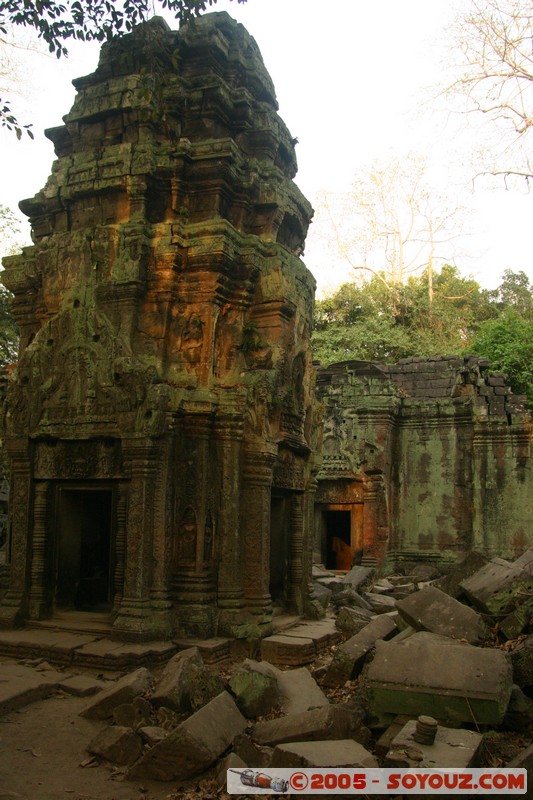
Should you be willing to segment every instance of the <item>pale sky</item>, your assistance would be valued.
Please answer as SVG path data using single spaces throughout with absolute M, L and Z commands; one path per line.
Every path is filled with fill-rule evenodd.
M 226 10 L 243 24 L 257 41 L 276 89 L 281 115 L 298 142 L 297 149 L 299 171 L 295 181 L 316 209 L 322 192 L 347 190 L 356 172 L 373 160 L 386 159 L 392 153 L 419 152 L 428 158 L 437 191 L 446 191 L 452 203 L 469 207 L 465 228 L 469 235 L 455 242 L 455 262 L 464 275 L 472 275 L 484 286 L 495 287 L 505 269 L 524 270 L 533 281 L 533 194 L 479 186 L 472 193 L 470 155 L 483 135 L 482 129 L 436 112 L 431 104 L 429 87 L 442 78 L 442 60 L 447 50 L 446 34 L 454 11 L 451 0 L 374 0 L 365 3 L 357 0 L 248 0 L 246 4 L 220 0 L 212 10 Z M 43 135 L 44 128 L 58 126 L 74 101 L 73 78 L 94 71 L 98 56 L 97 46 L 73 45 L 69 59 L 59 61 L 45 54 L 19 55 L 17 69 L 30 83 L 25 104 L 17 104 L 20 121 L 33 121 L 35 141 L 18 141 L 1 130 L 2 164 L 1 204 L 15 208 L 20 200 L 34 195 L 44 185 L 53 163 L 53 148 Z M 324 245 L 311 224 L 304 260 L 317 279 L 320 293 L 353 277 L 353 271 Z

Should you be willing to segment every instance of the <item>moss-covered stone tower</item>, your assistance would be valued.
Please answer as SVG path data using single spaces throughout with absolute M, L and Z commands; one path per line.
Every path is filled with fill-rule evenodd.
M 314 282 L 300 258 L 312 209 L 292 181 L 296 172 L 294 140 L 278 115 L 274 89 L 253 38 L 225 13 L 209 14 L 175 32 L 159 18 L 104 46 L 95 74 L 76 80 L 77 98 L 63 126 L 47 131 L 58 156 L 44 190 L 20 205 L 31 220 L 34 245 L 4 260 L 5 282 L 14 295 L 14 309 L 21 332 L 20 359 L 8 380 L 4 442 L 11 464 L 11 583 L 0 610 L 2 625 L 51 616 L 60 608 L 107 611 L 114 637 L 139 640 L 183 634 L 261 635 L 269 632 L 273 602 L 301 612 L 306 607 L 311 553 L 308 531 L 312 510 L 313 464 L 313 380 L 309 344 Z

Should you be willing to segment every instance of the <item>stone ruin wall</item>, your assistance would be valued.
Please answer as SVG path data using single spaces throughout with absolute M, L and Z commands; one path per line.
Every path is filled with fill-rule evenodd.
M 347 362 L 319 370 L 317 382 L 318 397 L 325 403 L 325 421 L 323 459 L 319 478 L 314 553 L 324 559 L 324 510 L 350 508 L 360 517 L 353 549 L 365 563 L 395 563 L 417 559 L 449 562 L 474 549 L 495 557 L 515 558 L 530 544 L 533 513 L 533 472 L 531 462 L 533 428 L 524 397 L 513 395 L 504 375 L 491 372 L 486 358 L 445 356 L 438 358 L 410 358 L 393 365 Z
M 5 445 L 12 468 L 11 584 L 0 610 L 3 625 L 52 616 L 61 594 L 76 606 L 79 575 L 79 554 L 62 543 L 73 527 L 100 523 L 90 508 L 95 497 L 110 508 L 108 579 L 114 637 L 129 639 L 163 638 L 178 633 L 260 635 L 270 630 L 273 600 L 296 611 L 305 611 L 311 563 L 306 531 L 312 514 L 314 389 L 309 342 L 315 282 L 300 259 L 312 209 L 293 182 L 297 167 L 292 136 L 278 115 L 274 88 L 253 38 L 224 12 L 206 15 L 175 32 L 157 18 L 103 47 L 97 71 L 73 82 L 78 94 L 62 125 L 47 132 L 58 154 L 45 188 L 20 206 L 30 218 L 34 245 L 4 261 L 6 286 L 14 293 L 14 311 L 21 333 L 19 363 L 8 379 L 5 413 Z M 285 535 L 280 553 L 270 546 L 272 509 L 275 505 Z

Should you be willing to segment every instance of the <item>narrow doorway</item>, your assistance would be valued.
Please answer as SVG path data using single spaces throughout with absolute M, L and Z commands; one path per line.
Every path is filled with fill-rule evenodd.
M 352 564 L 351 551 L 351 510 L 326 510 L 325 514 L 326 518 L 326 569 L 347 570 L 351 569 Z
M 272 495 L 271 503 L 270 563 L 270 584 L 269 589 L 273 605 L 284 608 L 287 599 L 288 565 L 288 555 L 290 531 L 290 498 L 284 495 Z
M 56 592 L 56 607 L 90 611 L 108 611 L 112 600 L 111 550 L 113 493 L 111 489 L 76 488 L 63 487 L 59 489 L 56 517 L 58 536 Z

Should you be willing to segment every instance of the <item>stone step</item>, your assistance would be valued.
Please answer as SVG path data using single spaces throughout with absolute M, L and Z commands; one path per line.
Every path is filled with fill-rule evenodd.
M 341 633 L 335 627 L 334 621 L 329 619 L 305 623 L 301 623 L 272 636 L 264 638 L 261 643 L 261 658 L 275 664 L 291 666 L 300 666 L 311 663 L 319 653 L 341 640 Z

